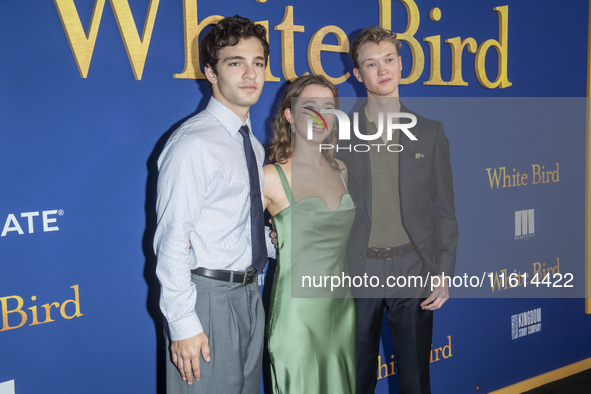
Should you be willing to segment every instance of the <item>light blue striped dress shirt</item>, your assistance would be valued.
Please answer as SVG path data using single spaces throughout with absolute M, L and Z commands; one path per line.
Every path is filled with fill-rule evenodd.
M 196 291 L 191 279 L 191 270 L 199 267 L 224 270 L 245 271 L 252 263 L 250 202 L 250 185 L 242 138 L 238 131 L 243 124 L 250 128 L 250 117 L 243 123 L 236 114 L 212 97 L 206 109 L 185 122 L 171 135 L 158 160 L 159 168 L 157 202 L 156 206 L 158 221 L 154 239 L 154 247 L 157 258 L 156 274 L 161 284 L 160 307 L 168 323 L 171 339 L 176 341 L 194 336 L 204 331 L 195 310 Z M 250 138 L 259 168 L 261 196 L 264 188 L 264 177 L 262 167 L 264 160 L 264 149 L 251 131 Z M 266 236 L 269 256 L 275 257 L 275 249 Z

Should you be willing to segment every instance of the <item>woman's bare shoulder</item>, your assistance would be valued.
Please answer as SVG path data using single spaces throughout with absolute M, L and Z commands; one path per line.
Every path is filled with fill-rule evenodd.
M 346 164 L 342 161 L 338 159 L 334 159 L 339 167 L 339 170 L 342 175 L 346 185 L 348 185 L 348 175 L 347 168 Z
M 265 181 L 265 185 L 269 184 L 273 184 L 277 182 L 280 182 L 280 179 L 278 171 L 274 164 L 269 164 L 264 166 L 263 165 L 263 169 Z
M 339 167 L 339 169 L 341 172 L 345 171 L 345 172 L 347 171 L 347 167 L 345 163 L 341 160 L 335 158 L 334 160 L 335 160 Z

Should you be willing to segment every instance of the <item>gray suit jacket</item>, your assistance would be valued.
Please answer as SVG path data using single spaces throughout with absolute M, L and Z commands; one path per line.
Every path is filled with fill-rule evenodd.
M 421 273 L 434 275 L 444 273 L 451 276 L 455 268 L 456 252 L 459 234 L 455 213 L 453 184 L 448 141 L 444 133 L 442 122 L 428 119 L 409 110 L 401 104 L 400 112 L 413 113 L 417 118 L 417 125 L 410 130 L 417 137 L 418 141 L 411 141 L 404 133 L 400 133 L 400 144 L 404 147 L 399 156 L 399 184 L 402 221 L 408 235 L 424 265 Z M 357 206 L 356 214 L 348 245 L 348 258 L 351 275 L 362 275 L 370 270 L 365 268 L 366 252 L 370 236 L 372 212 L 372 183 L 369 153 L 350 152 L 339 150 L 337 157 L 346 163 L 349 175 L 348 190 Z M 363 106 L 359 111 L 359 132 L 366 134 L 366 118 Z M 350 144 L 371 144 L 371 141 L 361 141 L 352 133 Z

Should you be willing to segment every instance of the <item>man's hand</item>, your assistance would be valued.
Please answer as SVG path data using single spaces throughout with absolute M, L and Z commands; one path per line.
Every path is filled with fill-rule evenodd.
M 434 286 L 434 290 L 427 299 L 420 304 L 423 310 L 432 310 L 440 309 L 443 304 L 449 299 L 449 292 L 447 284 L 447 281 L 444 280 L 442 276 L 440 276 L 439 286 Z
M 207 338 L 204 332 L 190 338 L 178 341 L 172 341 L 171 348 L 172 361 L 178 369 L 181 375 L 182 379 L 190 385 L 193 383 L 193 375 L 197 381 L 200 379 L 200 355 L 202 355 L 203 359 L 208 362 L 210 361 L 210 351 Z
M 271 237 L 271 241 L 275 247 L 275 249 L 278 249 L 278 239 L 276 231 L 271 231 L 269 235 Z M 273 224 L 272 223 L 272 219 L 269 219 L 269 223 Z

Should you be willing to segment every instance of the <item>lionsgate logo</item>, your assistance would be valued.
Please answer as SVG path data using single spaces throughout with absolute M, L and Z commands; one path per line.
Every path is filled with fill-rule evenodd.
M 511 330 L 512 340 L 541 331 L 541 308 L 537 308 L 529 311 L 524 312 L 511 316 Z
M 25 229 L 28 234 L 34 234 L 36 229 L 38 233 L 41 228 L 43 232 L 59 231 L 59 228 L 57 224 L 58 216 L 63 216 L 65 212 L 61 209 L 57 210 L 34 211 L 17 214 L 8 214 L 5 221 L 0 237 L 4 237 L 10 234 L 16 234 L 21 235 L 25 234 Z M 18 216 L 21 220 L 17 219 Z
M 527 210 L 515 211 L 515 240 L 521 240 L 528 239 L 535 236 L 535 232 L 534 209 L 529 209 Z
M 412 141 L 417 141 L 416 137 L 409 129 L 413 128 L 417 123 L 417 119 L 415 115 L 409 113 L 397 112 L 390 112 L 386 113 L 386 125 L 384 125 L 384 113 L 379 111 L 378 116 L 379 120 L 376 133 L 371 135 L 362 134 L 359 130 L 359 117 L 358 112 L 353 112 L 353 131 L 356 137 L 364 141 L 372 141 L 379 140 L 383 142 L 382 136 L 385 130 L 388 143 L 392 140 L 392 136 L 395 130 L 399 129 Z M 305 110 L 309 110 L 305 114 L 310 116 L 307 123 L 307 139 L 312 141 L 314 133 L 314 123 L 318 124 L 320 129 L 324 128 L 328 129 L 327 123 L 322 114 L 334 114 L 338 120 L 338 141 L 342 142 L 351 140 L 351 125 L 348 115 L 344 112 L 337 109 L 322 109 L 318 112 L 310 107 L 304 107 Z M 341 143 L 336 145 L 330 144 L 320 144 L 319 151 L 326 150 L 336 149 L 336 152 L 343 151 L 368 152 L 373 145 L 379 152 L 380 148 L 385 148 L 388 152 L 397 153 L 403 151 L 403 146 L 400 144 L 371 143 L 350 145 L 352 144 Z M 399 120 L 404 119 L 410 119 L 410 123 L 394 123 L 395 119 Z

